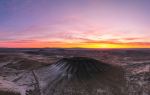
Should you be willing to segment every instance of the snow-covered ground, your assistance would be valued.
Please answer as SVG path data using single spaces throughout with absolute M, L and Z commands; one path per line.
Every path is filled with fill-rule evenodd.
M 33 75 L 33 71 L 39 81 L 39 85 L 41 89 L 47 85 L 48 77 L 50 77 L 54 76 L 54 75 L 50 75 L 51 70 L 55 75 L 55 72 L 58 74 L 57 70 L 51 69 L 49 69 L 50 65 L 46 65 L 50 62 L 50 64 L 55 62 L 59 59 L 58 56 L 62 56 L 60 57 L 64 56 L 60 54 L 59 55 L 55 54 L 55 55 L 46 56 L 41 54 L 42 55 L 35 55 L 23 53 L 19 53 L 17 54 L 8 54 L 8 55 L 8 57 L 3 59 L 0 58 L 0 89 L 6 90 L 10 90 L 20 92 L 23 94 L 21 95 L 25 95 L 25 91 L 34 90 L 36 85 L 37 85 L 37 81 L 35 80 L 35 76 Z M 109 52 L 99 53 L 95 52 L 94 53 L 90 52 L 82 53 L 81 51 L 81 55 L 87 54 L 85 56 L 91 55 L 89 56 L 91 57 L 93 53 L 93 55 L 96 59 L 105 60 L 103 61 L 108 62 L 111 64 L 116 64 L 122 66 L 125 70 L 126 72 L 124 76 L 125 76 L 127 80 L 128 90 L 128 95 L 150 95 L 150 59 L 148 56 L 144 57 L 142 55 L 137 57 L 136 56 L 127 56 L 129 55 L 123 56 L 119 56 L 124 54 L 117 55 L 109 54 Z M 31 62 L 35 62 L 33 63 L 38 65 L 36 66 L 37 65 L 32 66 L 37 68 L 29 68 L 31 67 L 24 69 L 16 69 L 16 67 L 14 67 L 21 63 L 19 62 L 25 62 L 20 60 L 26 60 L 26 59 L 30 61 Z M 6 55 L 7 55 L 7 54 L 3 54 L 0 56 Z M 25 68 L 22 66 L 20 66 L 20 68 Z M 105 54 L 105 56 L 102 56 L 102 54 Z M 26 62 L 22 64 L 26 64 Z M 56 56 L 56 60 L 55 58 Z M 140 57 L 140 61 L 139 59 Z
M 13 82 L 0 79 L 0 90 L 3 91 L 8 91 L 20 93 L 21 95 L 25 95 L 25 89 L 22 87 L 17 85 Z

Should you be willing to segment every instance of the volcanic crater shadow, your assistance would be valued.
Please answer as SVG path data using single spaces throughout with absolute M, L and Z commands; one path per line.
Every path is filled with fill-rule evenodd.
M 126 88 L 126 81 L 124 75 L 124 71 L 121 67 L 105 63 L 98 60 L 86 57 L 71 57 L 69 58 L 63 58 L 54 64 L 53 65 L 52 67 L 54 70 L 55 68 L 58 73 L 57 75 L 56 71 L 53 80 L 49 80 L 49 84 L 44 91 L 45 94 L 44 95 L 128 95 L 126 94 L 125 94 Z

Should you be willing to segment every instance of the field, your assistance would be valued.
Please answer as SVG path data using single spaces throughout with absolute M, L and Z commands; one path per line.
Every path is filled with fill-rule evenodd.
M 1 48 L 0 51 L 0 95 L 16 95 L 14 94 L 3 94 L 3 91 L 10 92 L 20 93 L 23 95 L 149 95 L 150 93 L 150 49 L 55 49 L 50 48 L 32 49 L 33 48 L 27 49 L 17 49 Z M 111 65 L 115 66 L 120 69 L 113 70 L 110 72 L 105 74 L 101 74 L 99 78 L 92 78 L 89 83 L 89 79 L 81 79 L 81 83 L 73 80 L 69 80 L 62 78 L 62 74 L 55 66 L 53 69 L 54 64 L 63 58 L 69 58 L 72 57 L 83 57 L 92 58 Z M 120 79 L 122 80 L 118 82 L 114 80 Z M 109 81 L 105 79 L 105 78 L 109 78 Z

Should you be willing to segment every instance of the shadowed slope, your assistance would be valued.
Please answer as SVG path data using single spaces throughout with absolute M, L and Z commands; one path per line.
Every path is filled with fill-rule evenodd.
M 0 95 L 22 95 L 19 93 L 8 91 L 1 91 L 0 89 Z
M 63 70 L 65 76 L 66 74 L 69 77 L 86 78 L 90 78 L 95 77 L 93 76 L 99 73 L 106 72 L 110 67 L 111 66 L 107 64 L 91 58 L 83 57 L 74 57 L 70 58 L 64 58 L 60 60 L 56 63 L 56 66 L 60 68 L 60 70 Z

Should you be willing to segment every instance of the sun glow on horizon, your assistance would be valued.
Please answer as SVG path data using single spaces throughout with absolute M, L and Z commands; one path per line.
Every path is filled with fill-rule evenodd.
M 18 42 L 14 41 L 16 42 L 0 42 L 0 43 L 2 46 L 6 46 L 7 48 L 7 46 L 15 48 L 23 48 L 21 47 L 26 48 L 150 48 L 150 44 L 146 43 L 145 44 L 143 43 L 116 43 L 100 42 L 84 42 L 76 43 L 78 42 L 69 43 L 65 42 L 67 43 L 63 42 L 54 42 L 38 41 L 30 41 L 26 42 L 20 41 L 22 42 Z

